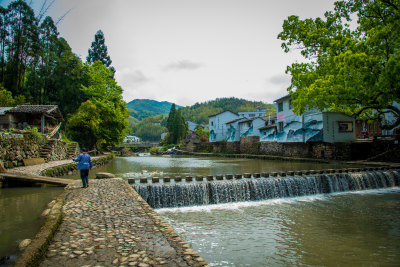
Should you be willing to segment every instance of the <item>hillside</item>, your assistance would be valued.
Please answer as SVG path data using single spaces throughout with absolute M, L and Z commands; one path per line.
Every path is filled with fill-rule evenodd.
M 230 98 L 217 98 L 217 99 L 201 103 L 196 103 L 195 105 L 188 107 L 182 107 L 178 109 L 182 114 L 185 119 L 200 124 L 208 124 L 208 116 L 227 110 L 229 110 L 236 113 L 242 111 L 254 111 L 258 107 L 263 107 L 267 109 L 267 115 L 269 111 L 272 114 L 276 113 L 274 104 L 267 104 L 263 102 L 259 101 L 251 101 L 232 97 Z
M 172 105 L 172 103 L 166 101 L 160 102 L 155 100 L 145 99 L 136 99 L 128 103 L 127 102 L 127 107 L 130 112 L 130 116 L 138 120 L 139 121 L 145 118 L 157 115 L 164 114 L 168 114 Z

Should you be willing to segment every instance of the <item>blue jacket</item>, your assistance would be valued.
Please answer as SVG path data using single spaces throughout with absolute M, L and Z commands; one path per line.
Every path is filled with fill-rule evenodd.
M 76 159 L 72 159 L 73 161 L 78 162 L 77 169 L 82 170 L 87 170 L 93 167 L 93 164 L 90 155 L 86 153 L 81 153 Z

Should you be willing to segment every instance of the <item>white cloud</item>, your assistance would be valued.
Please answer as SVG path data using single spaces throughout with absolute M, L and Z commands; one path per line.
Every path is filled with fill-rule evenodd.
M 173 62 L 166 65 L 162 67 L 162 70 L 167 71 L 171 71 L 190 70 L 195 70 L 205 66 L 201 63 L 199 63 L 188 60 L 180 60 L 182 61 Z

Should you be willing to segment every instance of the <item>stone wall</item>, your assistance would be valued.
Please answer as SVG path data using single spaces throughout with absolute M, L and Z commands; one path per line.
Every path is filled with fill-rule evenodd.
M 2 161 L 5 168 L 12 168 L 25 165 L 23 163 L 23 159 L 32 158 L 37 158 L 41 157 L 48 161 L 61 160 L 67 158 L 67 152 L 66 143 L 62 141 L 56 140 L 47 140 L 43 139 L 33 138 L 28 134 L 10 134 L 6 135 L 2 134 L 4 135 L 0 135 L 0 160 Z
M 305 143 L 288 143 L 266 142 L 261 142 L 260 145 L 260 154 L 271 155 L 289 157 L 293 157 L 304 158 L 309 157 L 309 144 Z
M 35 158 L 40 157 L 40 149 L 43 144 L 41 140 L 37 140 L 26 135 L 0 135 L 0 160 L 2 161 L 5 168 L 11 168 L 19 166 L 23 166 L 23 159 L 30 158 Z
M 260 154 L 260 146 L 259 137 L 257 136 L 249 136 L 247 137 L 241 137 L 240 140 L 240 153 L 245 154 Z
M 77 171 L 76 166 L 77 168 L 77 164 L 76 162 L 72 162 L 70 163 L 53 167 L 46 169 L 41 172 L 41 175 L 46 176 L 52 177 L 56 177 L 65 175 L 70 174 L 75 171 Z M 96 166 L 101 166 L 106 164 L 112 160 L 114 156 L 113 154 L 108 154 L 108 155 L 96 157 L 92 158 L 93 165 Z

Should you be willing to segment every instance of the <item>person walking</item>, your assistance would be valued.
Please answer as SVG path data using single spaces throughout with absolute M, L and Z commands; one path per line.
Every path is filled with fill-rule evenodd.
M 79 154 L 77 158 L 72 158 L 73 161 L 78 162 L 77 169 L 80 170 L 80 174 L 82 182 L 82 188 L 85 188 L 89 186 L 88 181 L 89 170 L 91 170 L 93 166 L 92 160 L 90 156 L 85 148 L 83 148 L 81 149 L 82 153 L 80 154 Z

